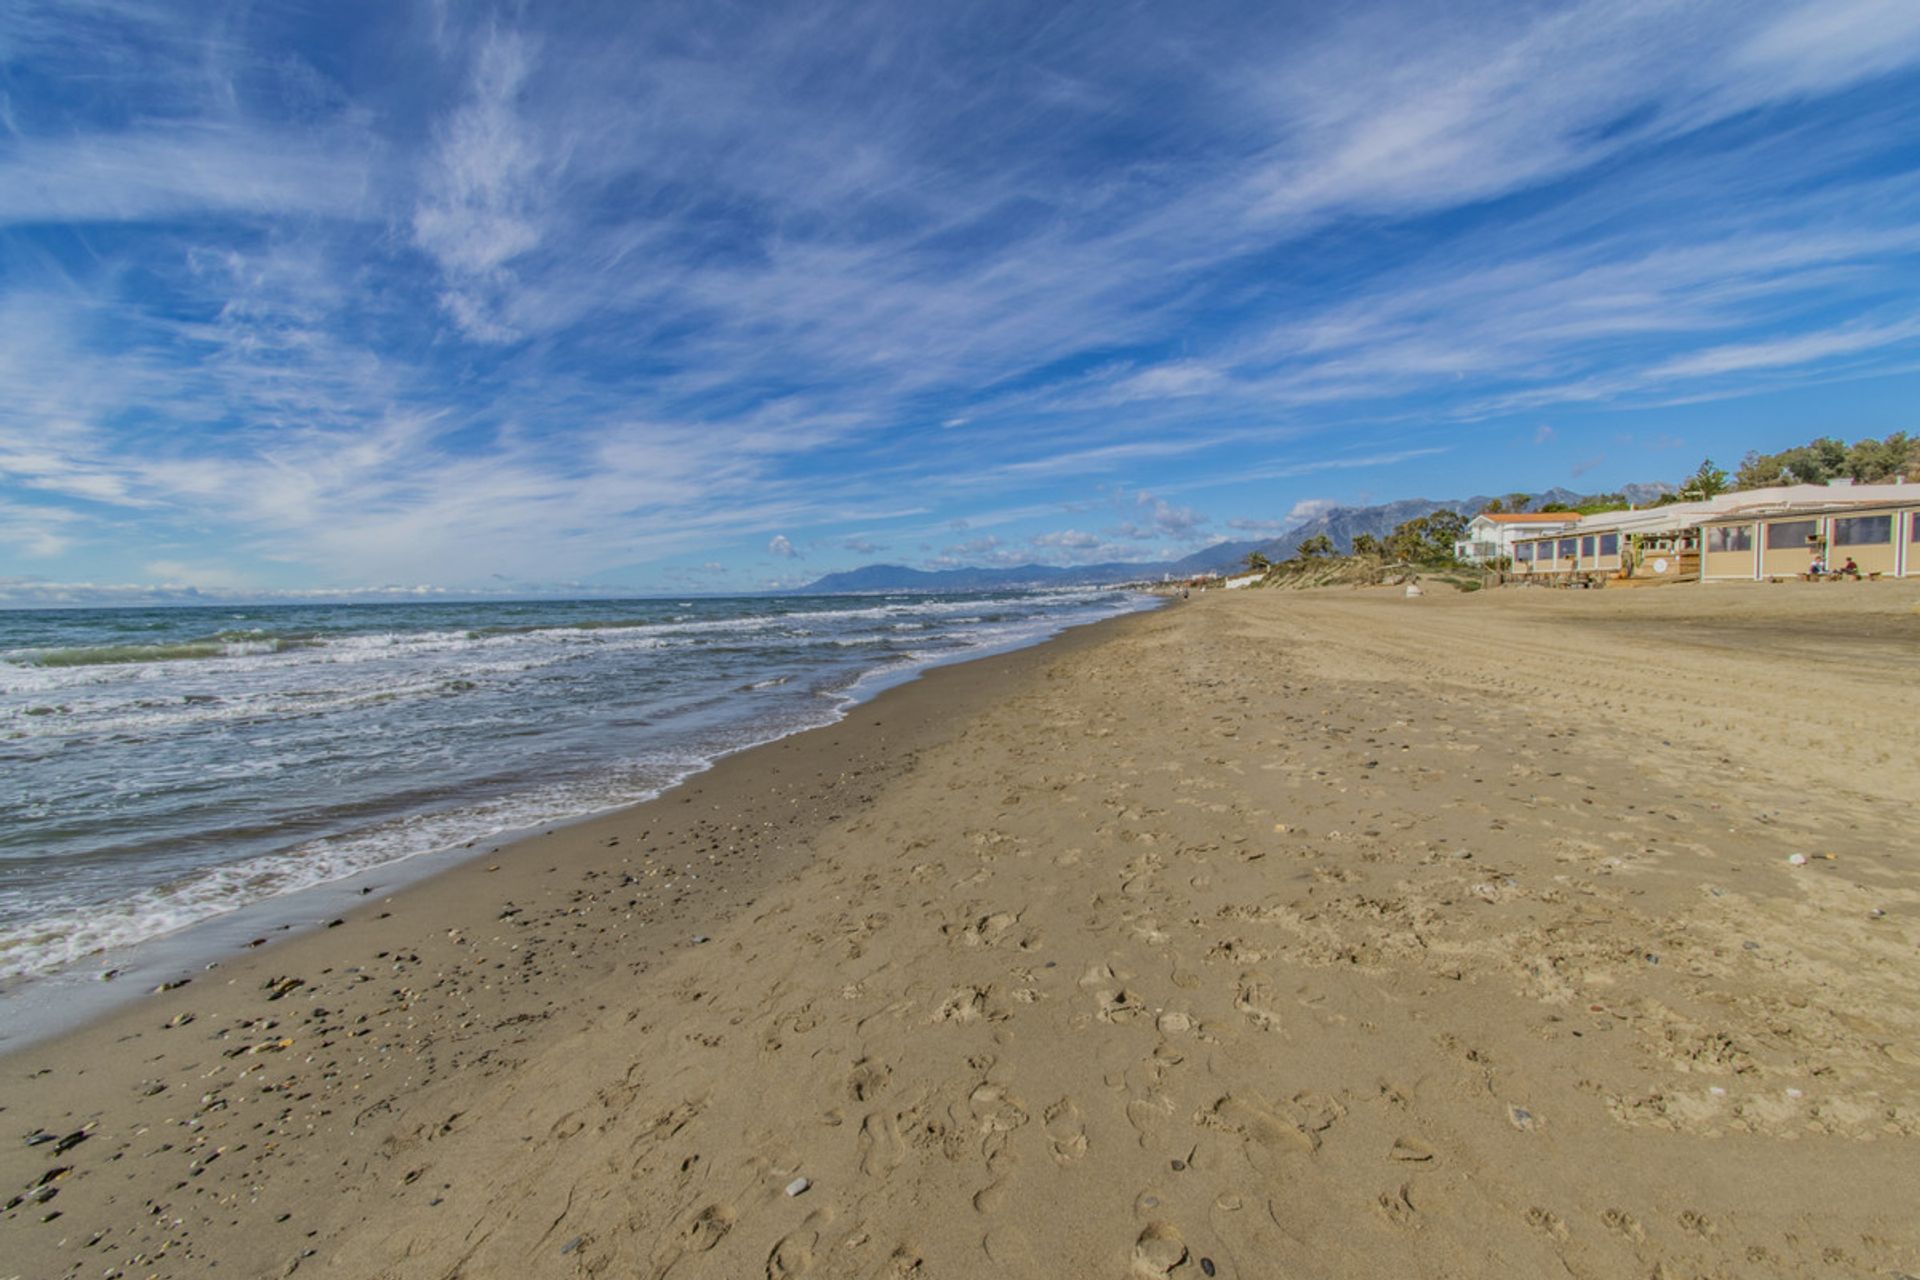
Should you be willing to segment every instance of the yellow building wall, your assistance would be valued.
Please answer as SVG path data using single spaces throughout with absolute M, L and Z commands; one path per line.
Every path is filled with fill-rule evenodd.
M 1703 578 L 1733 578 L 1750 579 L 1754 578 L 1755 562 L 1754 553 L 1750 550 L 1740 551 L 1708 552 L 1703 555 Z

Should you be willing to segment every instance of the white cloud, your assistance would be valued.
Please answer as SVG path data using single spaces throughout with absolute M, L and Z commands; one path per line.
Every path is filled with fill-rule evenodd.
M 767 547 L 768 553 L 776 557 L 790 559 L 799 558 L 800 553 L 791 541 L 785 535 L 775 535 L 770 540 Z
M 1295 526 L 1299 522 L 1291 519 L 1262 519 L 1243 517 L 1236 517 L 1226 521 L 1227 527 L 1236 531 L 1261 536 L 1276 536 Z
M 1773 340 L 1719 346 L 1672 359 L 1647 371 L 1649 380 L 1714 376 L 1734 372 L 1793 366 L 1912 342 L 1920 333 L 1920 320 L 1881 325 L 1851 325 L 1828 331 L 1801 334 Z
M 164 588 L 189 587 L 215 590 L 226 593 L 236 593 L 255 589 L 257 585 L 242 574 L 221 566 L 194 565 L 174 560 L 155 560 L 144 565 L 145 572 Z
M 1296 526 L 1321 517 L 1339 505 L 1335 500 L 1327 498 L 1300 499 L 1291 507 L 1285 519 L 1288 527 Z
M 14 136 L 0 155 L 0 223 L 77 223 L 148 221 L 217 212 L 354 217 L 365 215 L 372 174 L 365 137 L 316 135 L 206 121 L 180 121 L 163 128 L 53 139 Z
M 1096 534 L 1081 530 L 1068 529 L 1034 534 L 1029 541 L 1036 547 L 1057 548 L 1072 550 L 1082 550 L 1100 546 L 1103 540 Z
M 474 62 L 470 99 L 443 128 L 429 179 L 411 220 L 416 242 L 437 260 L 449 284 L 441 302 L 467 336 L 483 342 L 505 342 L 519 335 L 497 318 L 501 294 L 512 286 L 507 264 L 541 244 L 544 218 L 543 158 L 540 143 L 515 107 L 530 68 L 530 49 L 517 34 L 494 32 L 482 43 Z
M 60 555 L 75 543 L 69 532 L 78 521 L 77 514 L 66 509 L 40 505 L 12 503 L 0 496 L 0 547 L 10 548 L 19 554 L 37 558 L 48 558 Z

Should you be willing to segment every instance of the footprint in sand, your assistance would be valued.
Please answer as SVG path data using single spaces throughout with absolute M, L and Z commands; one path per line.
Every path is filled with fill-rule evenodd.
M 1538 1206 L 1530 1208 L 1525 1215 L 1528 1224 L 1558 1240 L 1565 1240 L 1568 1235 L 1568 1230 L 1563 1220 L 1556 1214 Z
M 991 1083 L 982 1083 L 973 1090 L 969 1099 L 970 1114 L 983 1132 L 1008 1132 L 1027 1123 L 1029 1116 L 1018 1100 L 1007 1093 L 1002 1086 Z
M 1320 1148 L 1322 1134 L 1344 1114 L 1344 1109 L 1335 1101 L 1318 1094 L 1306 1093 L 1281 1106 L 1275 1107 L 1256 1094 L 1228 1094 L 1207 1111 L 1195 1116 L 1196 1124 L 1234 1134 L 1243 1139 L 1243 1151 L 1253 1168 L 1268 1176 L 1279 1176 L 1293 1157 L 1312 1154 Z
M 1180 1234 L 1172 1225 L 1163 1223 L 1151 1223 L 1137 1237 L 1132 1256 L 1132 1272 L 1140 1280 L 1164 1280 L 1188 1258 L 1188 1251 Z
M 822 1209 L 810 1215 L 800 1227 L 777 1242 L 768 1256 L 765 1271 L 768 1280 L 783 1280 L 787 1277 L 804 1275 L 813 1270 L 821 1229 L 832 1221 L 833 1213 L 832 1209 Z
M 1677 1221 L 1682 1228 L 1703 1238 L 1711 1238 L 1717 1234 L 1717 1227 L 1709 1217 L 1697 1210 L 1687 1209 L 1677 1215 Z
M 716 1203 L 701 1209 L 677 1236 L 670 1236 L 662 1241 L 653 1256 L 654 1277 L 664 1277 L 685 1257 L 710 1251 L 730 1232 L 737 1218 L 735 1210 L 729 1205 Z
M 1383 1192 L 1377 1197 L 1376 1208 L 1394 1226 L 1405 1228 L 1413 1226 L 1417 1213 L 1411 1194 L 1411 1185 L 1404 1184 L 1395 1192 Z
M 1154 1094 L 1144 1098 L 1137 1098 L 1128 1102 L 1125 1109 L 1127 1119 L 1136 1132 L 1140 1147 L 1149 1150 L 1164 1146 L 1166 1130 L 1174 1109 L 1172 1101 L 1163 1095 Z
M 863 1102 L 876 1098 L 889 1084 L 893 1071 L 887 1064 L 863 1057 L 854 1063 L 847 1080 L 848 1092 L 854 1101 Z
M 1043 1115 L 1043 1124 L 1055 1161 L 1063 1166 L 1085 1157 L 1088 1147 L 1083 1114 L 1071 1098 L 1064 1097 L 1045 1108 Z
M 1636 1243 L 1643 1243 L 1646 1238 L 1644 1230 L 1632 1214 L 1617 1208 L 1609 1208 L 1601 1214 L 1603 1223 L 1611 1230 Z
M 1279 1030 L 1280 1018 L 1272 1007 L 1271 989 L 1268 983 L 1256 973 L 1244 973 L 1239 980 L 1234 1006 L 1257 1030 L 1270 1032 Z
M 886 1178 L 905 1160 L 906 1148 L 895 1115 L 885 1112 L 869 1113 L 863 1120 L 857 1142 L 860 1171 L 869 1177 Z
M 1043 1264 L 1028 1238 L 1016 1228 L 995 1228 L 983 1238 L 982 1247 L 990 1262 L 1004 1274 L 1025 1278 L 1042 1274 Z
M 724 1204 L 712 1204 L 701 1210 L 687 1227 L 685 1243 L 690 1252 L 707 1252 L 714 1248 L 730 1232 L 738 1216 L 732 1207 Z

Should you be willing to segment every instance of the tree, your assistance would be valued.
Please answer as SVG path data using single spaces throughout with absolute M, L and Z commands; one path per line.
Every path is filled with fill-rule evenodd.
M 1531 501 L 1531 495 L 1520 492 L 1515 492 L 1507 495 L 1505 499 L 1506 509 L 1512 512 L 1519 513 L 1526 512 Z
M 1249 570 L 1253 572 L 1264 572 L 1271 567 L 1271 562 L 1265 555 L 1256 550 L 1248 553 L 1246 557 L 1246 562 Z
M 1406 562 L 1424 564 L 1448 564 L 1455 560 L 1455 545 L 1466 531 L 1467 519 L 1456 512 L 1440 508 L 1426 516 L 1404 522 L 1393 530 L 1385 540 L 1384 549 L 1391 558 Z
M 1727 473 L 1713 464 L 1712 459 L 1703 460 L 1696 472 L 1681 484 L 1679 492 L 1684 501 L 1699 501 L 1712 498 L 1727 491 L 1729 484 Z
M 1749 452 L 1743 459 L 1734 478 L 1734 487 L 1743 490 L 1794 484 L 1824 484 L 1836 479 L 1849 478 L 1860 483 L 1884 483 L 1899 475 L 1920 476 L 1920 438 L 1898 431 L 1880 439 L 1866 438 L 1847 445 L 1835 437 L 1824 437 L 1772 454 Z
M 1362 533 L 1354 535 L 1351 541 L 1352 554 L 1357 557 L 1377 558 L 1382 555 L 1383 549 L 1379 539 L 1370 534 Z
M 1335 548 L 1331 539 L 1326 533 L 1319 533 L 1305 539 L 1298 545 L 1297 554 L 1304 558 L 1316 558 L 1334 555 Z
M 1774 487 L 1786 483 L 1785 467 L 1779 455 L 1764 455 L 1749 450 L 1740 463 L 1733 480 L 1733 487 L 1737 490 L 1747 490 Z
M 1866 439 L 1857 442 L 1848 449 L 1845 467 L 1846 474 L 1859 483 L 1885 483 L 1900 475 L 1912 475 L 1920 470 L 1920 440 L 1898 431 L 1880 440 Z
M 1480 514 L 1499 514 L 1504 512 L 1505 508 L 1502 499 L 1496 497 L 1489 500 L 1481 510 Z
M 1848 447 L 1836 437 L 1821 437 L 1804 445 L 1786 450 L 1777 455 L 1783 465 L 1790 483 L 1820 485 L 1845 473 L 1848 457 Z

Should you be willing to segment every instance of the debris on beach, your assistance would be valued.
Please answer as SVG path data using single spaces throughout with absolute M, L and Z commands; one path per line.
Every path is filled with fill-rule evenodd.
M 806 1192 L 811 1186 L 810 1180 L 806 1176 L 801 1176 L 788 1183 L 785 1188 L 785 1194 L 789 1197 L 796 1197 Z

